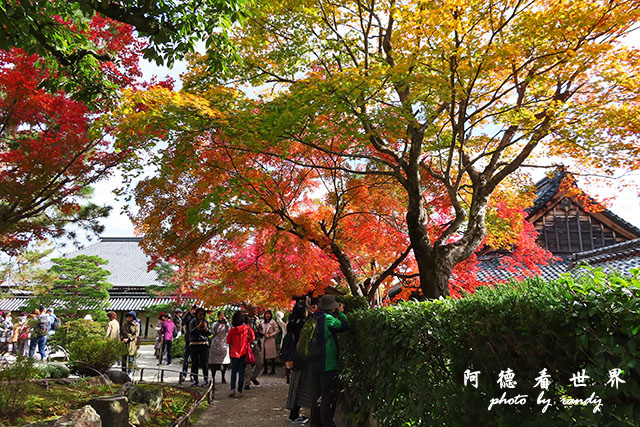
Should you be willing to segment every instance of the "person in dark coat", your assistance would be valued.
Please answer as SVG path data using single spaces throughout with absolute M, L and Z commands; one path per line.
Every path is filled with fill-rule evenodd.
M 195 386 L 199 385 L 198 378 L 198 370 L 202 368 L 204 381 L 203 386 L 209 386 L 208 373 L 208 361 L 209 339 L 211 332 L 206 316 L 206 311 L 202 308 L 196 309 L 195 317 L 189 323 L 190 350 L 192 361 L 192 369 L 191 374 L 192 378 L 192 382 L 191 386 Z
M 294 307 L 286 327 L 286 335 L 283 341 L 281 353 L 281 357 L 285 360 L 293 362 L 292 370 L 286 407 L 290 410 L 289 421 L 293 423 L 300 424 L 306 423 L 308 419 L 300 415 L 300 407 L 313 408 L 313 389 L 311 373 L 307 362 L 298 355 L 296 348 L 299 338 L 307 316 L 307 311 L 304 305 L 300 304 Z
M 179 382 L 182 383 L 187 375 L 188 368 L 188 364 L 190 360 L 190 350 L 189 329 L 190 323 L 193 318 L 198 307 L 195 304 L 191 306 L 190 311 L 185 314 L 182 319 L 183 332 L 185 343 L 184 360 L 181 374 L 180 375 Z

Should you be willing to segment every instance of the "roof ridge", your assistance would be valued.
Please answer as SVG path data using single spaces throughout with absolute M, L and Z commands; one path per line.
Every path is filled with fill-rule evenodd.
M 129 236 L 117 237 L 116 235 L 115 237 L 111 236 L 112 237 L 100 237 L 99 243 L 100 242 L 139 242 L 141 241 L 141 237 Z
M 591 250 L 577 253 L 572 257 L 574 261 L 577 261 L 595 257 L 601 255 L 620 255 L 620 250 L 631 249 L 636 249 L 640 251 L 640 238 L 635 239 Z

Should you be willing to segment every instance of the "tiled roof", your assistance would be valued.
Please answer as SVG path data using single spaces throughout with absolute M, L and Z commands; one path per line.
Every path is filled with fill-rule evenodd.
M 520 278 L 534 275 L 538 275 L 525 270 L 521 274 L 514 270 L 511 266 L 508 267 L 502 264 L 499 257 L 493 257 L 488 259 L 480 260 L 479 265 L 479 270 L 477 274 L 477 280 L 485 282 L 499 282 L 508 281 L 513 278 Z M 539 276 L 546 280 L 555 280 L 563 273 L 567 272 L 570 261 L 567 259 L 561 259 L 551 262 L 547 265 L 538 267 L 541 269 Z
M 22 309 L 27 306 L 28 302 L 28 298 L 5 298 L 0 300 L 0 311 L 18 311 Z
M 112 273 L 107 279 L 115 287 L 146 287 L 150 285 L 160 285 L 156 271 L 147 271 L 147 262 L 150 260 L 138 245 L 140 238 L 130 237 L 102 237 L 99 242 L 76 251 L 64 255 L 65 258 L 71 258 L 81 254 L 90 255 L 96 255 L 109 261 L 108 265 L 101 266 Z
M 612 245 L 598 249 L 575 254 L 571 259 L 571 263 L 569 267 L 573 269 L 582 264 L 587 264 L 592 267 L 601 268 L 608 270 L 615 270 L 624 274 L 628 273 L 630 269 L 636 268 L 640 268 L 640 238 Z
M 169 297 L 162 297 L 158 298 L 152 297 L 141 296 L 137 297 L 121 297 L 111 298 L 109 307 L 104 308 L 116 311 L 128 311 L 132 310 L 142 312 L 152 306 L 163 304 L 167 304 L 175 300 L 175 298 Z M 29 298 L 23 298 L 8 298 L 0 299 L 0 311 L 19 311 L 25 308 L 28 304 Z
M 635 239 L 594 250 L 578 253 L 566 258 L 555 261 L 546 266 L 540 266 L 541 271 L 540 276 L 547 280 L 555 280 L 563 273 L 574 270 L 584 263 L 592 267 L 618 271 L 623 274 L 628 274 L 631 269 L 640 268 L 640 239 Z M 502 281 L 507 281 L 527 274 L 520 274 L 501 264 L 499 257 L 495 256 L 484 260 L 480 260 L 477 279 L 485 282 Z
M 558 192 L 563 179 L 568 175 L 567 171 L 557 169 L 552 177 L 545 177 L 536 183 L 536 198 L 534 199 L 533 206 L 526 210 L 529 217 L 535 214 L 555 196 Z

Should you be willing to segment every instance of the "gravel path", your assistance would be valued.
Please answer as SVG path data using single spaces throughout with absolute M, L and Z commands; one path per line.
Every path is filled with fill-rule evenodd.
M 293 426 L 288 421 L 289 410 L 285 409 L 288 389 L 281 367 L 275 376 L 261 376 L 257 379 L 262 383 L 258 387 L 251 386 L 250 390 L 245 391 L 243 398 L 232 398 L 228 397 L 230 390 L 229 384 L 221 384 L 219 372 L 216 377 L 214 404 L 206 408 L 194 426 L 223 426 L 276 427 Z M 308 416 L 308 410 L 303 409 L 301 414 Z M 226 372 L 227 380 L 229 382 L 230 372 Z

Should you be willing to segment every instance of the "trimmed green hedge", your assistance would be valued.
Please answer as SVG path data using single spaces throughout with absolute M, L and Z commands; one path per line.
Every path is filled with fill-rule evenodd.
M 351 331 L 341 337 L 344 389 L 343 401 L 355 423 L 366 421 L 371 413 L 382 426 L 491 426 L 640 425 L 640 378 L 637 361 L 640 356 L 640 305 L 638 272 L 630 279 L 596 270 L 586 270 L 579 279 L 567 277 L 554 282 L 548 282 L 535 278 L 520 282 L 478 289 L 475 294 L 456 300 L 451 299 L 420 303 L 410 302 L 374 310 L 357 311 L 349 316 Z M 551 377 L 551 385 L 542 397 L 553 402 L 544 412 L 537 400 L 542 390 L 534 384 L 544 368 Z M 593 411 L 598 401 L 582 406 L 564 406 L 560 399 L 588 399 L 593 394 L 601 399 L 602 405 L 598 413 Z M 500 371 L 514 371 L 515 388 L 500 388 L 498 382 Z M 607 384 L 610 369 L 622 368 L 621 380 L 627 381 L 617 389 Z M 464 371 L 480 371 L 477 388 L 463 384 Z M 589 378 L 585 387 L 574 387 L 571 378 L 584 368 Z M 506 392 L 506 399 L 527 395 L 510 405 L 496 403 L 489 409 L 492 399 L 498 400 Z

